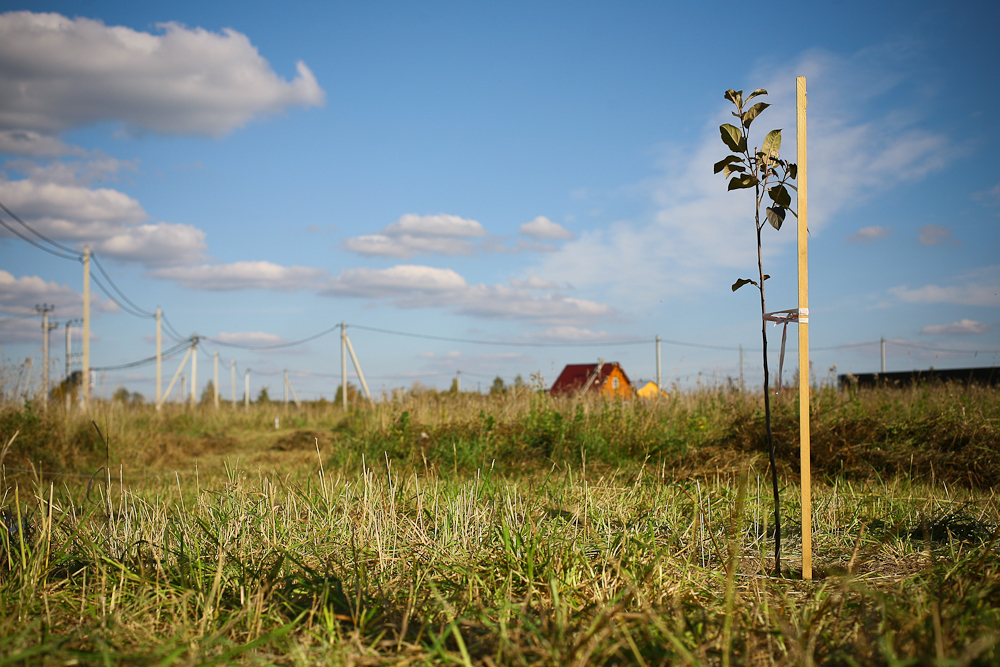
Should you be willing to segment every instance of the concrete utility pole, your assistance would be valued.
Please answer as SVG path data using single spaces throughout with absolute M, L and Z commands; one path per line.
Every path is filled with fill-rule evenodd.
M 192 352 L 191 369 L 192 376 L 191 381 L 191 393 L 190 400 L 192 407 L 197 406 L 197 347 L 199 340 L 197 334 L 193 338 Z
M 743 346 L 742 343 L 739 347 L 740 371 L 740 387 L 741 391 L 745 391 L 744 364 Z
M 83 278 L 83 331 L 82 376 L 82 398 L 84 407 L 88 407 L 90 395 L 90 255 L 91 255 L 89 246 L 85 246 L 83 260 L 84 273 Z
M 662 389 L 661 380 L 661 339 L 658 334 L 656 337 L 656 383 L 658 389 Z
M 346 373 L 346 326 L 343 321 L 341 324 L 341 354 L 342 404 L 343 409 L 346 410 L 348 405 Z
M 160 409 L 162 393 L 162 337 L 161 326 L 162 312 L 159 306 L 156 311 L 156 401 L 157 409 Z
M 885 339 L 886 338 L 882 337 L 880 342 L 881 362 L 881 373 L 884 374 L 886 373 L 886 362 L 885 343 Z
M 363 373 L 354 351 L 349 337 L 345 334 L 344 339 L 346 343 L 347 349 L 350 355 L 358 376 L 361 385 L 367 399 L 371 402 L 371 395 L 364 377 Z
M 217 350 L 214 353 L 214 406 L 217 411 L 219 407 L 219 354 Z
M 49 314 L 55 307 L 46 303 L 35 307 L 36 311 L 42 314 L 43 320 L 42 324 L 43 336 L 43 355 L 42 392 L 42 403 L 45 408 L 48 404 L 49 378 L 49 332 L 58 325 L 55 324 L 49 325 Z
M 236 401 L 236 367 L 235 359 L 231 359 L 231 376 L 232 398 L 232 405 L 235 409 Z
M 71 367 L 71 321 L 67 321 L 65 325 L 66 340 L 65 341 L 65 385 L 64 389 L 65 407 L 68 413 L 71 408 L 71 394 L 70 389 Z
M 250 369 L 248 368 L 245 372 L 245 387 L 244 406 L 247 411 L 249 409 L 250 381 Z

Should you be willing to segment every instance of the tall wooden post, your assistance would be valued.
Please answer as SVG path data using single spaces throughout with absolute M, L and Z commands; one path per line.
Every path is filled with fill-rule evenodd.
M 798 259 L 798 286 L 799 388 L 800 438 L 802 529 L 802 575 L 805 580 L 812 580 L 811 485 L 810 405 L 809 323 L 808 282 L 808 206 L 807 151 L 807 94 L 805 77 L 797 77 L 796 83 L 797 99 L 797 150 L 798 224 L 797 237 Z
M 83 336 L 82 359 L 82 394 L 84 407 L 88 407 L 90 396 L 90 253 L 90 249 L 88 245 L 84 248 L 83 265 L 84 269 L 83 284 Z
M 161 408 L 162 390 L 162 309 L 157 306 L 156 315 L 156 402 L 157 410 Z

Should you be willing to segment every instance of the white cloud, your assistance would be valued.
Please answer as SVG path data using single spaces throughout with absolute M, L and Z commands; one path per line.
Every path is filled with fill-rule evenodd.
M 892 288 L 887 291 L 903 301 L 911 303 L 943 303 L 976 306 L 1000 306 L 1000 265 L 994 265 L 967 272 L 951 280 L 952 284 L 943 286 L 932 284 L 912 289 L 905 285 Z
M 35 315 L 35 305 L 48 304 L 56 307 L 49 317 L 64 319 L 69 318 L 78 318 L 82 316 L 82 295 L 70 287 L 35 276 L 23 276 L 18 278 L 0 268 L 0 312 L 21 315 Z M 113 312 L 119 310 L 114 303 L 101 299 L 97 294 L 92 292 L 92 308 L 97 312 Z
M 989 326 L 984 323 L 968 319 L 964 319 L 950 324 L 938 325 L 932 325 L 923 327 L 919 333 L 929 335 L 952 335 L 981 334 L 989 331 Z
M 526 290 L 499 285 L 490 286 L 482 284 L 469 285 L 461 275 L 452 270 L 416 265 L 399 265 L 385 269 L 345 269 L 322 289 L 321 293 L 333 296 L 348 296 L 388 301 L 399 308 L 446 307 L 457 313 L 485 319 L 521 319 L 554 324 L 578 324 L 612 316 L 615 311 L 605 304 L 553 294 L 534 296 Z
M 859 229 L 856 233 L 845 238 L 844 240 L 850 243 L 867 244 L 879 239 L 888 237 L 892 230 L 890 226 L 870 226 Z
M 557 223 L 553 222 L 544 216 L 539 216 L 530 222 L 520 225 L 519 229 L 520 233 L 533 239 L 538 240 L 569 240 L 575 238 L 574 234 Z
M 475 253 L 476 245 L 467 239 L 484 237 L 488 234 L 478 221 L 447 214 L 420 216 L 413 214 L 405 214 L 377 234 L 351 238 L 344 241 L 345 249 L 367 256 L 375 256 L 405 259 L 415 254 L 468 255 Z
M 250 332 L 220 332 L 212 338 L 220 342 L 237 345 L 254 346 L 264 346 L 280 344 L 285 342 L 285 339 L 275 334 L 258 331 Z
M 542 332 L 529 334 L 523 337 L 532 341 L 547 342 L 581 342 L 600 341 L 610 338 L 609 334 L 603 330 L 596 332 L 589 329 L 570 326 L 559 326 L 549 328 Z
M 523 289 L 530 289 L 543 290 L 541 289 L 553 290 L 559 288 L 556 284 L 552 282 L 544 280 L 534 275 L 530 275 L 527 279 L 523 280 L 511 279 L 509 282 L 513 287 Z
M 689 151 L 676 147 L 664 152 L 664 175 L 625 189 L 630 196 L 649 196 L 659 210 L 648 220 L 614 222 L 607 228 L 583 233 L 580 238 L 565 244 L 559 252 L 549 254 L 532 272 L 547 280 L 572 283 L 580 289 L 607 289 L 617 302 L 629 307 L 644 307 L 670 296 L 689 297 L 709 289 L 724 291 L 733 280 L 733 271 L 749 270 L 757 265 L 752 191 L 727 192 L 725 179 L 712 173 L 712 165 L 728 153 L 719 138 L 718 124 L 731 121 L 729 103 L 723 101 L 720 89 L 718 113 L 705 127 L 700 143 Z M 781 68 L 754 73 L 753 87 L 763 84 L 771 93 L 766 100 L 772 104 L 755 123 L 750 141 L 760 141 L 771 128 L 784 128 L 783 156 L 795 160 L 795 75 L 808 75 L 810 90 L 810 177 L 814 186 L 810 198 L 810 230 L 816 240 L 828 226 L 847 217 L 839 214 L 902 182 L 918 180 L 946 165 L 959 151 L 946 136 L 924 129 L 916 112 L 909 116 L 891 112 L 873 116 L 864 106 L 869 101 L 881 103 L 885 93 L 896 92 L 909 82 L 895 58 L 875 52 L 862 52 L 846 59 L 823 51 L 811 51 Z M 765 225 L 763 237 L 765 262 L 796 241 L 793 216 L 779 233 Z M 875 120 L 862 120 L 864 113 Z
M 285 267 L 266 261 L 247 261 L 228 264 L 207 264 L 192 266 L 180 266 L 157 269 L 152 275 L 159 278 L 173 280 L 188 288 L 206 290 L 269 289 L 281 291 L 294 291 L 314 287 L 326 273 L 324 269 L 296 266 Z
M 973 193 L 973 198 L 977 200 L 984 201 L 987 206 L 996 206 L 1000 205 L 1000 183 L 985 191 Z
M 23 343 L 36 343 L 40 348 L 42 344 L 42 330 L 40 324 L 40 319 L 11 318 L 0 316 L 0 343 L 4 344 Z M 50 337 L 50 345 L 55 342 Z
M 0 130 L 10 129 L 54 135 L 65 129 L 109 121 L 122 123 L 128 131 L 221 136 L 258 116 L 277 113 L 294 106 L 323 105 L 325 96 L 308 67 L 302 61 L 296 64 L 297 75 L 291 82 L 278 77 L 246 36 L 228 28 L 219 34 L 174 23 L 160 24 L 157 35 L 90 19 L 22 11 L 0 14 Z
M 163 223 L 157 223 L 131 227 L 92 245 L 93 249 L 103 255 L 124 260 L 141 262 L 147 265 L 184 264 L 196 262 L 202 259 L 207 248 L 203 231 L 191 225 Z
M 959 241 L 955 240 L 949 227 L 939 225 L 929 224 L 919 228 L 919 242 L 924 245 L 939 245 L 944 244 L 959 245 Z

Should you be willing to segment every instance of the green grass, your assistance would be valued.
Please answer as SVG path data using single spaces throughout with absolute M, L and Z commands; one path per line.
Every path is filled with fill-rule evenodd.
M 784 475 L 785 578 L 770 578 L 769 506 L 757 398 L 719 390 L 682 395 L 661 404 L 561 402 L 530 394 L 498 398 L 423 396 L 345 413 L 331 405 L 254 406 L 249 412 L 94 406 L 92 416 L 110 438 L 109 449 L 84 417 L 21 408 L 0 413 L 3 444 L 21 427 L 6 456 L 0 552 L 0 664 L 563 664 L 996 664 L 1000 659 L 1000 558 L 997 554 L 998 499 L 986 481 L 996 474 L 997 390 L 940 387 L 852 394 L 824 391 L 814 398 L 814 443 L 840 462 L 818 461 L 813 501 L 815 581 L 801 581 L 795 405 L 779 401 L 775 415 Z M 52 476 L 39 461 L 82 477 Z M 980 462 L 972 476 L 959 469 L 967 461 Z

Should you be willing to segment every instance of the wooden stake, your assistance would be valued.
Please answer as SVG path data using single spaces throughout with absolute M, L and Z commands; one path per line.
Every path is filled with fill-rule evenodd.
M 799 318 L 798 322 L 800 437 L 802 532 L 802 575 L 804 580 L 812 580 L 811 499 L 810 390 L 808 295 L 808 265 L 807 134 L 807 94 L 805 77 L 797 77 L 796 83 L 797 99 L 797 130 L 798 244 L 798 296 Z

